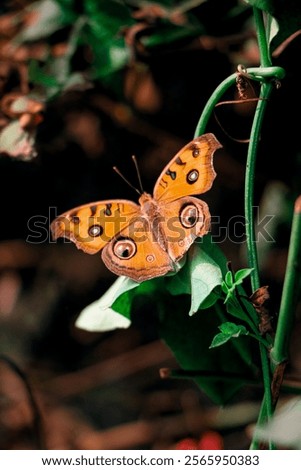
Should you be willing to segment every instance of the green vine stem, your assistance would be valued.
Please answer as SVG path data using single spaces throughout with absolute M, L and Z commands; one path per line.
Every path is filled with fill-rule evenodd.
M 245 182 L 245 207 L 246 229 L 247 253 L 249 266 L 253 268 L 251 275 L 251 283 L 253 292 L 260 287 L 260 280 L 258 264 L 258 258 L 256 242 L 255 227 L 253 210 L 254 202 L 255 171 L 256 159 L 262 125 L 267 103 L 273 88 L 272 81 L 261 85 L 260 99 L 257 104 L 250 136 L 250 142 L 248 148 Z M 252 442 L 250 448 L 256 450 L 259 446 L 256 431 L 261 424 L 272 417 L 273 412 L 271 386 L 271 377 L 270 366 L 266 348 L 259 342 L 259 347 L 261 359 L 264 390 L 265 391 Z M 266 32 L 264 26 L 263 15 L 261 11 L 254 7 L 253 11 L 255 24 L 257 33 L 258 43 L 262 67 L 271 65 L 270 57 L 268 51 Z M 272 449 L 271 441 L 268 448 Z
M 207 102 L 205 106 L 201 115 L 194 134 L 194 138 L 195 138 L 205 133 L 208 122 L 212 115 L 215 107 L 228 89 L 236 83 L 237 73 L 235 72 L 224 80 L 215 90 Z M 246 69 L 245 74 L 247 78 L 254 80 L 262 82 L 269 81 L 270 83 L 271 79 L 277 80 L 281 80 L 285 75 L 284 71 L 281 67 L 275 66 L 269 66 L 267 67 L 254 67 Z
M 195 138 L 205 133 L 205 130 L 207 126 L 208 122 L 212 115 L 215 107 L 222 97 L 227 90 L 228 89 L 235 84 L 237 75 L 236 72 L 225 79 L 215 90 L 207 102 L 205 106 L 201 115 L 195 131 L 194 138 Z
M 250 450 L 258 450 L 259 448 L 259 441 L 257 437 L 257 433 L 258 425 L 259 423 L 263 423 L 265 422 L 267 418 L 266 411 L 266 406 L 265 395 L 264 398 L 262 402 L 258 418 L 256 427 L 254 432 L 254 436 L 250 446 Z M 270 442 L 269 445 L 269 449 L 273 451 L 274 447 L 273 443 Z
M 293 326 L 294 317 L 301 281 L 301 196 L 299 196 L 296 201 L 294 210 L 288 256 L 288 257 L 282 295 L 279 312 L 277 327 L 273 349 L 271 351 L 271 359 L 273 370 L 279 364 L 287 360 L 289 353 L 289 341 Z
M 245 211 L 246 223 L 247 249 L 249 266 L 254 268 L 251 274 L 251 282 L 253 291 L 257 290 L 260 286 L 260 280 L 258 264 L 258 258 L 255 235 L 255 228 L 253 212 L 254 200 L 254 192 L 255 172 L 256 158 L 262 124 L 267 104 L 273 88 L 273 81 L 262 82 L 259 102 L 258 101 L 251 131 L 247 160 L 245 184 Z M 259 445 L 256 434 L 256 429 L 264 422 L 272 416 L 274 407 L 273 404 L 271 388 L 271 378 L 270 363 L 267 349 L 260 343 L 259 345 L 261 358 L 264 387 L 265 392 L 253 439 L 251 445 L 251 449 L 257 449 Z M 253 10 L 258 40 L 261 62 L 261 67 L 271 67 L 271 59 L 269 53 L 267 38 L 263 17 L 263 13 L 255 7 Z M 273 445 L 270 441 L 269 448 L 273 449 Z M 276 78 L 281 78 L 285 75 L 283 69 L 282 76 Z
M 279 67 L 273 67 L 270 58 L 267 38 L 262 11 L 254 7 L 253 10 L 261 62 L 260 67 L 244 70 L 245 75 L 251 79 L 261 81 L 261 90 L 253 121 L 248 149 L 245 180 L 245 208 L 246 228 L 247 250 L 248 261 L 249 267 L 253 268 L 251 275 L 251 283 L 253 292 L 260 287 L 260 280 L 258 264 L 258 257 L 256 244 L 254 216 L 253 212 L 254 208 L 254 191 L 256 159 L 263 120 L 268 101 L 274 87 L 273 80 L 278 80 L 283 78 L 285 74 L 284 70 Z M 258 418 L 257 427 L 273 415 L 273 407 L 271 391 L 271 374 L 270 365 L 267 348 L 261 342 L 259 344 L 262 366 L 262 373 L 265 392 L 260 413 Z M 234 73 L 223 81 L 216 89 L 207 103 L 204 109 L 196 128 L 195 137 L 204 133 L 209 120 L 212 115 L 214 108 L 226 91 L 236 83 L 237 74 Z M 253 441 L 250 448 L 257 449 L 259 444 L 257 441 L 255 432 Z M 281 351 L 284 346 L 279 344 Z M 273 352 L 277 356 L 277 350 Z M 273 448 L 271 442 L 269 448 Z
M 255 173 L 256 157 L 259 143 L 262 124 L 268 100 L 273 89 L 273 83 L 263 83 L 261 89 L 260 98 L 257 104 L 250 136 L 250 141 L 248 149 L 245 180 L 245 207 L 246 229 L 246 237 L 248 261 L 249 266 L 253 268 L 253 270 L 250 275 L 252 288 L 253 292 L 260 287 L 260 283 L 258 263 L 254 216 L 253 212 L 254 208 L 254 193 Z
M 253 9 L 253 14 L 257 35 L 258 45 L 260 54 L 261 66 L 264 67 L 271 67 L 272 63 L 269 51 L 268 45 L 267 28 L 265 27 L 263 14 L 262 10 L 255 7 Z M 271 20 L 268 16 L 268 22 Z
M 264 77 L 262 77 L 260 69 L 247 70 L 248 77 L 256 73 L 256 80 L 259 76 L 263 81 L 261 91 L 260 98 L 257 104 L 250 136 L 250 144 L 248 150 L 245 186 L 245 208 L 247 243 L 248 261 L 250 267 L 254 268 L 251 274 L 251 281 L 253 292 L 260 287 L 257 250 L 256 246 L 255 231 L 253 212 L 255 169 L 256 158 L 262 123 L 267 104 L 267 101 L 273 89 L 273 85 L 272 81 L 266 82 L 269 73 L 273 73 L 272 78 L 275 78 L 275 68 L 271 67 L 264 71 Z M 262 365 L 262 371 L 264 387 L 265 392 L 261 409 L 258 419 L 257 427 L 272 416 L 273 411 L 271 391 L 271 381 L 269 360 L 266 347 L 260 343 L 259 345 Z M 208 122 L 216 105 L 228 88 L 235 84 L 237 73 L 230 76 L 222 82 L 212 95 L 204 109 L 195 132 L 195 137 L 204 133 Z M 253 441 L 250 448 L 257 449 L 259 444 L 257 441 L 255 432 Z M 276 68 L 276 78 L 282 77 L 283 73 L 282 69 Z M 269 448 L 273 448 L 272 443 Z

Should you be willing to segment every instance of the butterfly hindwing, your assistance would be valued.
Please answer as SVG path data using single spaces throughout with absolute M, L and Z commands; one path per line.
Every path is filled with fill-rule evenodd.
M 138 282 L 144 281 L 151 278 L 163 275 L 170 271 L 174 271 L 174 265 L 166 250 L 160 244 L 157 239 L 157 235 L 154 230 L 152 221 L 148 220 L 143 217 L 139 217 L 131 222 L 131 224 L 123 230 L 106 245 L 102 252 L 102 258 L 107 267 L 113 272 L 118 275 L 125 275 Z
M 162 218 L 162 227 L 166 240 L 167 252 L 175 264 L 182 258 L 196 238 L 206 235 L 210 228 L 210 215 L 208 206 L 205 202 L 193 197 L 182 197 L 174 201 L 160 205 L 160 211 Z

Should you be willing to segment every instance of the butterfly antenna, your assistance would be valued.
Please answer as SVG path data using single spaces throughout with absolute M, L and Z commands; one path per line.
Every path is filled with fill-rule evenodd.
M 113 168 L 113 169 L 125 182 L 141 196 L 141 194 L 142 194 L 140 190 L 133 186 L 125 177 L 115 165 Z
M 137 175 L 140 189 L 142 195 L 143 192 L 144 194 L 144 189 L 143 189 L 141 177 L 138 165 L 137 160 L 135 156 L 136 155 L 132 155 L 132 159 L 135 165 Z

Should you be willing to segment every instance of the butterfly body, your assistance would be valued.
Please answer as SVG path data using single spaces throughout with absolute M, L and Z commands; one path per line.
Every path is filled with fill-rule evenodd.
M 101 201 L 80 206 L 59 216 L 51 225 L 54 238 L 62 236 L 74 242 L 77 247 L 88 253 L 92 254 L 102 250 L 102 258 L 106 266 L 117 275 L 125 275 L 138 282 L 179 270 L 180 262 L 195 239 L 208 233 L 210 226 L 210 213 L 206 202 L 192 196 L 209 190 L 216 175 L 212 163 L 214 151 L 221 146 L 213 134 L 205 134 L 186 145 L 171 161 L 165 168 L 158 179 L 152 196 L 147 193 L 141 193 L 138 204 L 125 200 L 115 200 Z

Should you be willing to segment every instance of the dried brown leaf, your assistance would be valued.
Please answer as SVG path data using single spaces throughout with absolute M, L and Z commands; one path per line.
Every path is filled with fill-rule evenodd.
M 255 308 L 259 308 L 264 305 L 264 304 L 268 299 L 269 301 L 270 295 L 268 290 L 268 286 L 263 286 L 258 289 L 251 295 L 250 299 Z
M 263 286 L 258 289 L 251 295 L 250 300 L 256 311 L 258 315 L 260 320 L 259 327 L 260 333 L 263 335 L 267 333 L 273 334 L 274 332 L 271 322 L 271 318 L 270 313 L 266 305 L 269 299 L 270 299 L 270 295 L 268 290 L 268 286 Z

